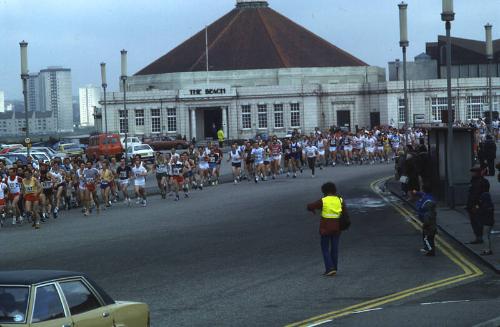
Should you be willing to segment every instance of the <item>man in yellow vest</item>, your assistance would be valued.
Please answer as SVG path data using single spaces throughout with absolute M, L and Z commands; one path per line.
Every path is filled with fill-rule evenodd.
M 321 217 L 319 231 L 321 238 L 321 246 L 325 268 L 324 276 L 332 276 L 336 275 L 338 267 L 338 256 L 339 240 L 341 232 L 341 216 L 344 215 L 347 217 L 347 213 L 343 199 L 337 195 L 335 183 L 329 182 L 323 185 L 322 188 L 323 198 L 307 205 L 307 210 L 311 211 L 314 215 L 316 210 L 321 210 Z
M 224 132 L 222 128 L 219 128 L 217 132 L 217 136 L 219 144 L 219 147 L 222 148 L 224 143 L 225 137 Z

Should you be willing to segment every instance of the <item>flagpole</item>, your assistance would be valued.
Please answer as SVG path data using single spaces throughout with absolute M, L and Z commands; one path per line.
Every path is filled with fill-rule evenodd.
M 206 55 L 206 80 L 207 86 L 210 82 L 209 75 L 209 62 L 208 45 L 208 27 L 206 24 L 205 29 L 205 37 Z

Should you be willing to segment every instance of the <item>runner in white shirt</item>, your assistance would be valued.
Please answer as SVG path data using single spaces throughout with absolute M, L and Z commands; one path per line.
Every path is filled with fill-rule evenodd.
M 317 140 L 316 145 L 318 149 L 319 157 L 318 155 L 319 167 L 321 171 L 323 169 L 323 165 L 324 163 L 326 167 L 326 157 L 325 159 L 326 148 L 328 141 L 321 135 L 323 134 L 319 134 L 319 136 Z
M 316 161 L 319 155 L 319 152 L 317 147 L 312 144 L 312 140 L 307 142 L 307 144 L 304 149 L 305 157 L 306 155 L 308 165 L 311 170 L 313 179 L 315 176 L 315 169 Z
M 147 172 L 146 168 L 141 164 L 140 158 L 136 158 L 134 164 L 132 168 L 132 173 L 134 180 L 134 185 L 135 191 L 137 198 L 137 204 L 142 204 L 143 207 L 145 207 L 147 203 L 146 200 L 146 193 L 145 188 Z M 142 202 L 141 200 L 142 197 Z
M 374 164 L 374 158 L 377 140 L 377 138 L 373 136 L 374 135 L 370 132 L 368 136 L 365 140 L 365 148 L 367 152 L 368 158 L 368 159 L 370 162 L 370 164 Z
M 235 143 L 231 146 L 231 150 L 229 153 L 229 157 L 227 160 L 227 162 L 231 161 L 233 177 L 234 179 L 234 184 L 240 183 L 241 165 L 243 156 L 239 146 Z
M 0 181 L 0 228 L 3 227 L 6 215 L 5 213 L 6 201 L 6 197 L 8 190 L 8 186 L 4 182 Z
M 254 161 L 255 171 L 255 183 L 258 183 L 259 177 L 264 181 L 267 180 L 266 175 L 265 177 L 264 156 L 264 149 L 256 142 L 254 142 L 252 152 L 251 150 L 251 155 Z

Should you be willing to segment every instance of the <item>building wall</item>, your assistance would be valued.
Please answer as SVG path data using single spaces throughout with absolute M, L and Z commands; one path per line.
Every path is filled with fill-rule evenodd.
M 5 101 L 4 92 L 2 91 L 0 91 L 0 113 L 2 113 L 6 111 L 5 108 Z
M 90 126 L 94 126 L 94 107 L 100 107 L 99 102 L 101 98 L 101 92 L 99 87 L 94 87 L 91 85 L 85 87 L 79 88 L 79 94 L 80 116 L 80 125 L 86 127 Z
M 55 130 L 58 132 L 73 132 L 72 94 L 71 79 L 71 70 L 62 68 L 50 68 L 40 71 L 41 87 L 42 96 L 43 100 L 42 105 L 45 109 L 45 111 L 53 111 L 56 121 Z

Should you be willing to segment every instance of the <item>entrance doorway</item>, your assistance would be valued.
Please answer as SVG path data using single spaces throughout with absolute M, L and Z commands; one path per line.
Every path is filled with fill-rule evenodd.
M 350 131 L 351 129 L 351 123 L 350 114 L 350 110 L 341 110 L 337 111 L 337 121 L 338 127 L 342 129 L 342 130 L 346 130 Z
M 209 138 L 213 139 L 217 139 L 217 132 L 219 128 L 222 128 L 222 108 L 218 107 L 214 108 L 202 108 L 203 115 L 204 127 L 204 135 L 203 135 L 205 139 Z
M 377 126 L 380 126 L 380 112 L 371 112 L 370 115 L 370 128 L 372 129 Z

